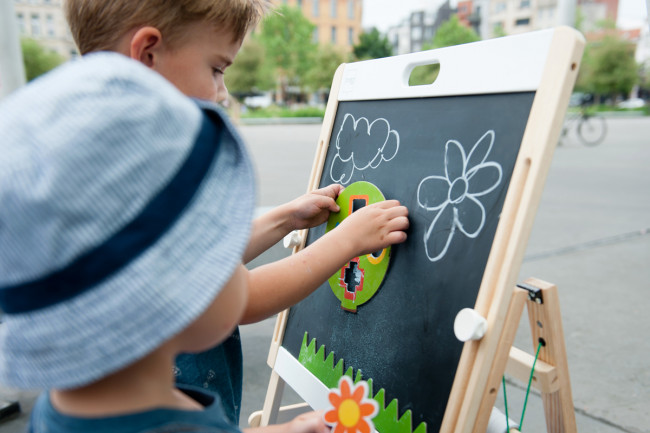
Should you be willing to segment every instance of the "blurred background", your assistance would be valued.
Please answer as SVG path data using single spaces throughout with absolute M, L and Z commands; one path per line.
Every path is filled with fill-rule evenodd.
M 556 150 L 520 274 L 520 281 L 532 276 L 558 284 L 578 428 L 589 433 L 650 432 L 650 362 L 644 357 L 648 353 L 650 257 L 650 154 L 650 35 L 647 12 L 649 0 L 369 0 L 274 0 L 277 8 L 247 37 L 234 65 L 227 70 L 226 81 L 231 94 L 226 106 L 250 148 L 259 177 L 258 214 L 298 196 L 306 191 L 333 73 L 340 63 L 390 56 L 543 29 L 562 24 L 574 26 L 586 36 L 587 44 L 560 145 Z M 78 55 L 64 19 L 61 0 L 0 0 L 0 99 L 31 80 Z M 241 328 L 245 367 L 241 425 L 245 427 L 248 414 L 262 407 L 271 369 L 265 364 L 275 320 L 271 319 Z M 0 433 L 22 433 L 37 392 L 20 392 L 0 387 Z M 528 403 L 526 432 L 546 432 L 540 395 L 533 393 Z M 526 387 L 508 378 L 508 403 L 518 419 Z M 285 256 L 290 253 L 279 244 L 250 264 L 256 266 Z M 436 67 L 413 72 L 410 84 L 426 84 L 436 80 Z M 525 316 L 515 343 L 521 348 L 533 350 Z M 603 119 L 595 137 L 588 136 L 584 117 Z M 301 400 L 288 388 L 282 403 L 294 403 Z M 505 409 L 500 395 L 498 407 Z
M 572 26 L 583 32 L 588 42 L 576 89 L 586 95 L 595 110 L 645 110 L 645 102 L 650 96 L 650 33 L 648 29 L 647 0 L 402 0 L 397 3 L 390 0 L 273 0 L 277 13 L 272 13 L 247 37 L 234 65 L 227 71 L 226 80 L 231 96 L 229 103 L 234 118 L 322 117 L 334 70 L 341 63 L 408 53 L 548 28 L 561 24 Z M 21 51 L 15 52 L 5 43 L 0 43 L 0 84 L 0 96 L 12 90 L 14 83 L 32 79 L 78 54 L 64 18 L 61 0 L 0 0 L 1 10 L 0 41 L 10 41 L 10 32 L 18 35 Z M 417 71 L 411 78 L 413 84 L 431 83 L 438 71 L 425 69 Z M 18 56 L 22 57 L 23 65 L 9 64 Z

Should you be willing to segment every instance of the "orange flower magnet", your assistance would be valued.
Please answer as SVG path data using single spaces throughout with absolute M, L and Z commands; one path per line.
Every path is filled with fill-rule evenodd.
M 344 375 L 339 379 L 338 389 L 334 389 L 330 390 L 328 397 L 332 406 L 324 415 L 324 421 L 332 427 L 332 433 L 371 433 L 375 430 L 372 420 L 377 414 L 379 409 L 377 402 L 371 398 L 368 398 L 368 384 L 364 381 L 360 381 L 355 385 L 349 377 Z

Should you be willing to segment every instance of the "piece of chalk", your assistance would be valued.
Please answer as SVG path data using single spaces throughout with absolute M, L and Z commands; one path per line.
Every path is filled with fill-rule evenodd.
M 463 308 L 457 315 L 454 322 L 454 331 L 455 335 L 460 341 L 465 342 L 469 340 L 480 340 L 484 335 L 487 329 L 487 321 L 477 312 L 473 309 L 469 308 Z
M 283 244 L 285 248 L 293 248 L 301 244 L 301 239 L 300 235 L 298 231 L 292 231 L 284 237 L 283 242 Z

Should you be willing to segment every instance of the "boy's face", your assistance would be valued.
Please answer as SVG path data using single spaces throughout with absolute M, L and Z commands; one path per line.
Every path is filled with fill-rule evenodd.
M 228 93 L 224 81 L 224 74 L 227 67 L 231 65 L 241 46 L 242 41 L 233 41 L 232 31 L 226 30 L 218 30 L 208 23 L 200 22 L 188 26 L 187 30 L 179 44 L 171 49 L 164 45 L 157 53 L 156 58 L 151 67 L 165 77 L 181 91 L 188 96 L 215 102 L 220 102 L 226 100 Z

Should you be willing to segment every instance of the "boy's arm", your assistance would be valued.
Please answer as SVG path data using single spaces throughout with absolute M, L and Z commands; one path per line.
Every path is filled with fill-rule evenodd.
M 282 260 L 259 267 L 249 271 L 249 299 L 241 324 L 257 322 L 275 314 L 295 304 L 310 294 L 346 263 L 355 257 L 382 249 L 392 244 L 403 242 L 406 238 L 405 231 L 408 227 L 408 209 L 395 200 L 389 200 L 363 207 L 348 217 L 334 229 L 303 250 Z
M 330 212 L 338 212 L 339 208 L 334 201 L 343 189 L 342 185 L 334 184 L 305 194 L 292 201 L 277 207 L 254 220 L 250 240 L 243 257 L 243 262 L 247 263 L 274 245 L 290 232 L 296 230 L 313 227 L 321 224 L 328 219 Z

